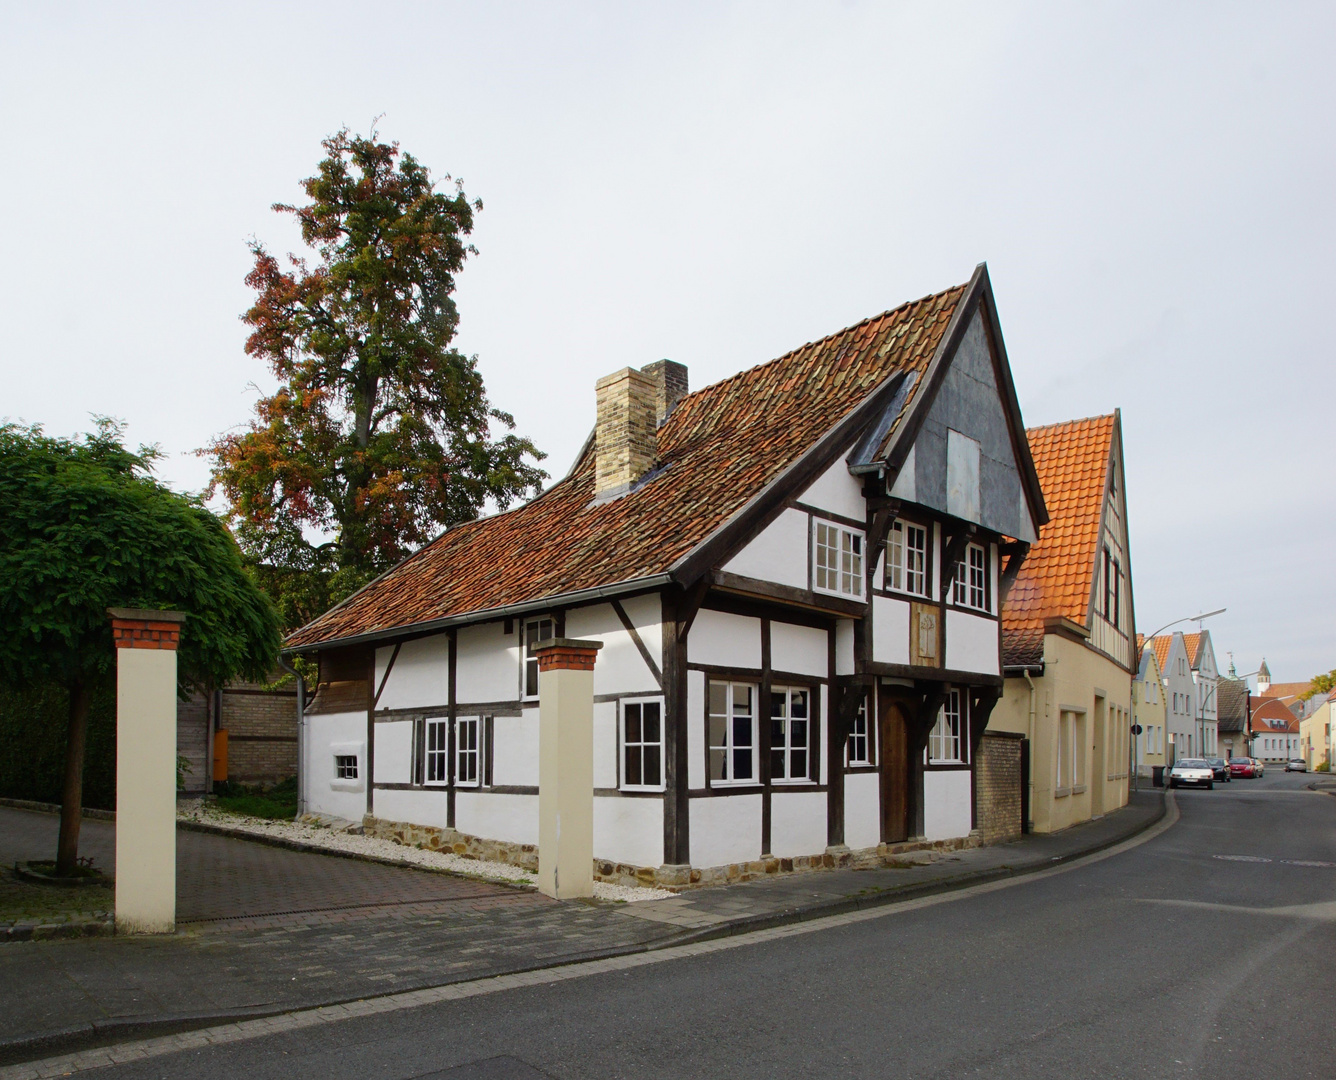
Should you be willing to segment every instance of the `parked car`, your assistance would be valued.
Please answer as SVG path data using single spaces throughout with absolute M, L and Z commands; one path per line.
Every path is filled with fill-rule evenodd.
M 1175 764 L 1169 773 L 1169 787 L 1174 788 L 1182 786 L 1203 786 L 1211 790 L 1214 785 L 1214 771 L 1210 763 L 1204 759 L 1184 758 Z
M 1261 759 L 1252 758 L 1254 769 L 1254 775 L 1258 778 L 1264 777 L 1265 764 Z
M 1230 772 L 1233 777 L 1248 778 L 1252 778 L 1256 775 L 1254 770 L 1253 759 L 1246 757 L 1236 757 L 1229 759 Z
M 1215 781 L 1222 782 L 1229 782 L 1231 778 L 1231 772 L 1229 764 L 1223 758 L 1211 758 L 1206 759 L 1212 768 Z
M 1308 771 L 1305 759 L 1294 759 L 1287 762 L 1285 769 L 1286 772 L 1302 772 L 1306 773 Z

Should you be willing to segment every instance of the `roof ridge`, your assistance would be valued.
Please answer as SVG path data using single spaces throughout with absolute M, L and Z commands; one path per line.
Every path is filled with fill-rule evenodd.
M 1105 414 L 1098 414 L 1045 424 L 1037 425 L 1026 428 L 1027 436 L 1039 432 L 1065 427 L 1091 423 L 1095 421 L 1116 419 L 1116 411 Z

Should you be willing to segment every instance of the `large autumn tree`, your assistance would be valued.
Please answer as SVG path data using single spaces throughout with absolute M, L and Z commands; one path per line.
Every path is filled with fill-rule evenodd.
M 222 522 L 195 498 L 175 493 L 152 478 L 156 449 L 127 450 L 119 425 L 103 419 L 95 432 L 77 440 L 49 437 L 38 427 L 0 425 L 0 649 L 0 680 L 12 687 L 59 685 L 68 696 L 67 749 L 56 872 L 68 876 L 76 865 L 81 814 L 84 747 L 92 692 L 114 678 L 116 660 L 108 607 L 171 609 L 187 612 L 179 643 L 178 672 L 182 690 L 220 685 L 237 676 L 262 679 L 272 671 L 280 643 L 277 611 L 245 570 L 240 549 Z
M 417 159 L 389 144 L 343 131 L 327 139 L 317 174 L 304 181 L 306 206 L 275 205 L 274 210 L 294 216 L 316 260 L 290 255 L 284 263 L 254 241 L 254 266 L 246 280 L 258 296 L 243 320 L 252 328 L 245 350 L 266 362 L 280 383 L 277 392 L 258 401 L 256 417 L 245 430 L 220 437 L 205 451 L 214 457 L 213 484 L 227 499 L 239 538 L 291 626 L 305 622 L 408 554 L 444 527 L 474 518 L 489 500 L 503 508 L 540 487 L 545 474 L 533 463 L 543 457 L 529 440 L 512 434 L 513 418 L 490 405 L 475 359 L 452 347 L 459 318 L 453 297 L 456 276 L 475 249 L 467 242 L 479 209 L 447 175 L 443 191 Z

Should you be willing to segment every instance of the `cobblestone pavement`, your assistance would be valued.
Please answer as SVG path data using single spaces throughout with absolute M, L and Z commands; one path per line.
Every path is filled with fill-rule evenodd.
M 499 975 L 790 919 L 808 917 L 918 891 L 949 888 L 1021 868 L 1033 869 L 1115 842 L 1146 827 L 1162 813 L 1162 795 L 1143 793 L 1127 809 L 1052 837 L 1029 837 L 1015 844 L 964 852 L 915 868 L 797 874 L 695 891 L 673 899 L 632 904 L 554 902 L 536 893 L 447 875 L 293 851 L 208 834 L 178 833 L 184 908 L 195 919 L 171 937 L 135 937 L 16 943 L 0 946 L 0 1062 L 29 1059 L 54 1049 L 115 1041 L 169 1025 L 198 1026 L 207 1018 L 282 1011 Z M 40 856 L 54 845 L 55 816 L 0 808 L 0 859 Z M 86 821 L 83 848 L 101 858 L 109 851 L 111 824 Z

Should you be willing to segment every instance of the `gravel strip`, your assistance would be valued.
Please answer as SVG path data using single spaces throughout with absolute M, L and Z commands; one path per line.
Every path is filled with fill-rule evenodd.
M 466 858 L 459 855 L 402 845 L 386 839 L 354 834 L 324 826 L 290 821 L 264 819 L 224 812 L 197 803 L 179 808 L 179 819 L 206 822 L 258 835 L 285 838 L 328 849 L 391 859 L 471 876 L 535 887 L 537 874 L 506 864 Z M 594 881 L 595 899 L 630 902 L 665 899 L 675 895 L 667 890 L 619 885 Z

